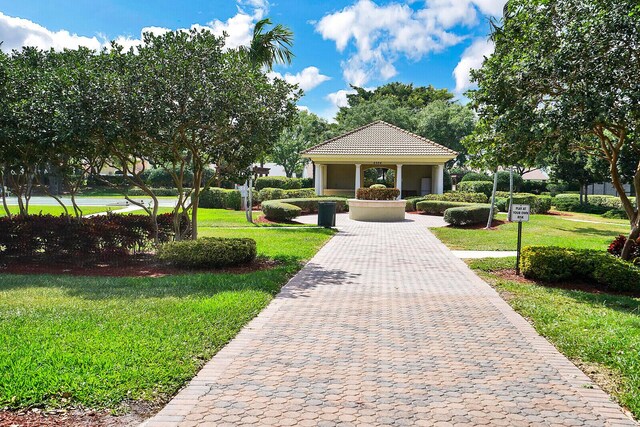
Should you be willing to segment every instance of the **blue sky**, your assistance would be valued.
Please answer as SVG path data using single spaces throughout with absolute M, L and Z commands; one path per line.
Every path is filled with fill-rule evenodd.
M 277 66 L 274 72 L 292 82 L 298 83 L 307 93 L 298 104 L 330 120 L 344 102 L 350 84 L 371 88 L 393 81 L 447 88 L 459 94 L 469 88 L 468 70 L 480 66 L 483 56 L 491 54 L 492 46 L 487 40 L 490 16 L 499 17 L 505 0 L 411 0 L 405 1 L 341 0 L 318 1 L 294 0 L 181 0 L 140 1 L 118 0 L 0 0 L 0 37 L 5 51 L 25 45 L 60 48 L 82 45 L 98 48 L 111 39 L 116 39 L 126 46 L 137 44 L 142 30 L 161 31 L 202 26 L 218 33 L 229 32 L 228 45 L 233 46 L 246 43 L 257 20 L 266 16 L 291 28 L 295 34 L 294 61 L 290 66 Z

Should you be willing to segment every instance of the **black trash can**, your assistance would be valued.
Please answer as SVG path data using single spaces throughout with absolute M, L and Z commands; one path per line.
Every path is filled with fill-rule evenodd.
M 330 228 L 335 226 L 336 218 L 336 202 L 319 202 L 318 213 L 318 225 L 326 228 Z

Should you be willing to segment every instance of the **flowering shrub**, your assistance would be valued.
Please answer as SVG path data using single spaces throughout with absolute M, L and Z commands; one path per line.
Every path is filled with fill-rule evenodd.
M 620 257 L 624 246 L 627 240 L 627 237 L 623 235 L 620 235 L 616 238 L 615 238 L 608 248 L 608 252 L 613 255 Z M 640 238 L 632 244 L 631 253 L 631 259 L 640 258 Z

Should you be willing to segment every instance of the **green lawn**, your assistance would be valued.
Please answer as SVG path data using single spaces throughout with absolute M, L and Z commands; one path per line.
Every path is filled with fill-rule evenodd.
M 194 274 L 157 278 L 91 278 L 63 276 L 2 275 L 0 282 L 0 407 L 23 408 L 33 405 L 51 407 L 78 405 L 95 408 L 109 408 L 115 411 L 126 410 L 126 402 L 132 400 L 166 400 L 190 379 L 202 365 L 238 332 L 240 328 L 264 308 L 290 276 L 300 268 L 300 262 L 311 257 L 334 232 L 322 229 L 283 229 L 267 228 L 237 229 L 203 228 L 202 235 L 256 238 L 259 255 L 285 260 L 276 268 L 239 275 L 229 274 Z
M 280 224 L 262 223 L 257 222 L 253 223 L 249 223 L 246 219 L 246 213 L 243 211 L 238 211 L 222 209 L 212 209 L 198 208 L 198 222 L 199 228 L 206 227 L 221 227 L 225 228 L 234 227 L 305 227 L 310 226 L 305 224 L 287 223 Z M 252 211 L 254 221 L 264 214 L 259 211 Z M 159 213 L 168 213 L 173 211 L 173 209 L 164 207 L 159 209 Z
M 532 245 L 553 245 L 566 247 L 605 250 L 613 239 L 620 234 L 628 234 L 630 225 L 622 223 L 618 225 L 602 223 L 596 224 L 592 223 L 571 221 L 564 217 L 552 215 L 531 215 L 531 221 L 523 224 L 523 246 Z M 430 229 L 433 233 L 451 249 L 466 250 L 515 250 L 517 243 L 517 223 L 507 223 L 490 230 L 480 229 L 446 227 Z M 604 222 L 612 221 L 600 218 Z M 585 217 L 577 217 L 581 219 Z
M 606 294 L 595 294 L 579 291 L 560 289 L 506 280 L 492 273 L 499 270 L 512 267 L 516 259 L 488 259 L 471 261 L 470 266 L 475 269 L 500 292 L 516 311 L 532 321 L 537 331 L 548 339 L 563 353 L 571 359 L 605 389 L 616 397 L 620 403 L 630 409 L 636 418 L 640 417 L 640 337 L 640 299 Z
M 64 209 L 60 205 L 56 206 L 29 206 L 29 214 L 38 214 L 42 213 L 44 215 L 48 214 L 56 216 L 62 215 L 64 213 Z M 109 210 L 117 210 L 122 208 L 120 207 L 94 206 L 81 206 L 83 215 L 101 212 L 105 212 Z M 11 213 L 16 214 L 20 212 L 18 206 L 9 206 Z M 5 212 L 3 208 L 0 207 L 0 216 L 5 216 Z M 73 215 L 73 209 L 70 205 L 68 208 L 69 214 Z

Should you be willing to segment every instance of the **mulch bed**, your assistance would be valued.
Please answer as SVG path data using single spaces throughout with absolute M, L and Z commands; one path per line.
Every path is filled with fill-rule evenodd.
M 279 264 L 275 261 L 259 258 L 250 264 L 241 266 L 221 269 L 204 269 L 194 270 L 177 268 L 158 262 L 151 254 L 127 256 L 117 256 L 107 259 L 78 261 L 43 259 L 26 260 L 10 259 L 0 261 L 0 273 L 15 274 L 45 274 L 104 277 L 163 277 L 171 275 L 202 273 L 222 273 L 243 274 L 272 268 Z
M 74 410 L 74 411 L 55 413 L 29 412 L 17 413 L 19 412 L 4 411 L 0 412 L 0 426 L 13 427 L 59 427 L 78 426 L 101 427 L 113 427 L 134 426 L 140 424 L 145 418 L 137 415 L 114 416 L 106 412 L 87 412 Z

